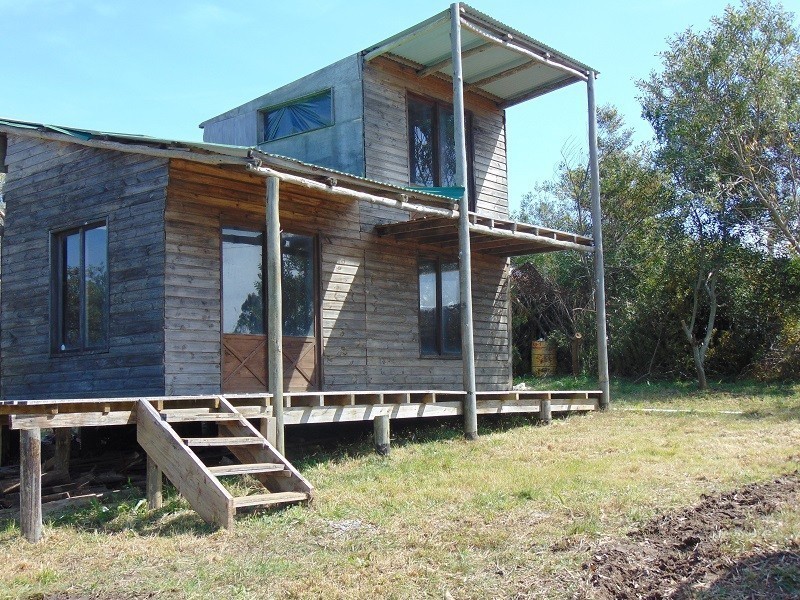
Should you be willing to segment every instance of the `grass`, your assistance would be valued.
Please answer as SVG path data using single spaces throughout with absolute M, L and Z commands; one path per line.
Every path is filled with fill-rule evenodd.
M 556 420 L 550 428 L 526 419 L 482 419 L 480 440 L 466 443 L 453 423 L 396 428 L 390 457 L 374 456 L 365 437 L 295 461 L 317 488 L 316 505 L 239 518 L 232 534 L 206 526 L 174 492 L 167 495 L 164 509 L 150 512 L 133 491 L 46 522 L 46 541 L 34 546 L 20 540 L 16 525 L 0 523 L 0 598 L 77 597 L 300 598 L 483 598 L 500 597 L 571 598 L 587 592 L 583 566 L 600 540 L 618 537 L 660 512 L 696 504 L 701 494 L 726 490 L 796 470 L 800 465 L 800 387 L 766 388 L 744 384 L 704 395 L 677 384 L 633 385 L 616 381 L 612 390 L 615 408 L 668 407 L 701 409 L 694 413 L 648 413 L 620 410 Z M 762 547 L 776 552 L 800 545 L 800 508 L 789 508 L 734 532 L 724 541 L 732 558 Z M 548 386 L 595 388 L 590 382 L 550 381 Z M 786 585 L 795 586 L 796 572 L 785 573 Z M 715 413 L 734 409 L 745 414 Z

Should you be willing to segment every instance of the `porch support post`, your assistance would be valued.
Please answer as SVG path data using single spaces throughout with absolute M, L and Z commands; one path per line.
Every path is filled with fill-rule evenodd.
M 22 535 L 28 542 L 37 543 L 42 537 L 41 472 L 41 433 L 40 429 L 21 430 L 20 441 L 20 526 Z
M 450 6 L 451 30 L 451 49 L 453 69 L 454 134 L 456 161 L 456 185 L 463 188 L 464 192 L 459 200 L 459 252 L 461 332 L 463 376 L 463 385 L 466 395 L 463 405 L 464 423 L 464 434 L 467 439 L 477 439 L 477 417 L 475 361 L 473 328 L 470 235 L 469 228 L 469 199 L 464 99 L 464 86 L 462 70 L 461 41 L 461 16 L 460 5 L 457 1 Z
M 598 373 L 602 396 L 600 402 L 600 410 L 608 409 L 610 401 L 609 375 L 607 341 L 605 288 L 604 277 L 604 262 L 601 215 L 599 170 L 595 92 L 595 71 L 589 71 L 587 82 L 589 137 L 591 208 L 594 245 L 594 273 L 598 362 Z
M 279 178 L 270 175 L 267 179 L 266 215 L 267 237 L 267 349 L 269 391 L 272 396 L 273 415 L 276 421 L 276 448 L 283 455 L 285 451 L 284 434 L 284 422 L 282 329 L 281 237 L 279 215 Z
M 149 510 L 156 510 L 162 508 L 163 504 L 163 475 L 161 470 L 148 454 L 146 462 L 146 497 Z

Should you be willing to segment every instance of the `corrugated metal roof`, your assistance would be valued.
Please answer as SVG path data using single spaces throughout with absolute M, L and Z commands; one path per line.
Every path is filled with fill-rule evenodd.
M 462 65 L 464 81 L 467 88 L 486 95 L 506 107 L 585 79 L 587 74 L 592 68 L 462 3 L 461 7 L 462 29 Z M 450 10 L 445 11 L 365 50 L 361 53 L 369 60 L 381 55 L 393 56 L 417 66 L 418 71 L 452 78 L 450 30 Z
M 388 190 L 430 198 L 440 205 L 444 203 L 449 207 L 453 207 L 453 188 L 425 188 L 400 186 L 324 167 L 282 155 L 267 153 L 255 147 L 250 147 L 200 142 L 179 141 L 135 134 L 116 133 L 14 120 L 0 117 L 0 132 L 4 128 L 16 130 L 23 135 L 58 134 L 74 138 L 78 143 L 87 141 L 112 142 L 130 145 L 134 152 L 136 144 L 159 149 L 181 151 L 180 158 L 192 161 L 192 153 L 232 158 L 231 163 L 246 165 L 256 159 L 276 168 L 295 165 L 306 171 L 313 170 L 315 175 L 340 179 L 362 185 L 366 188 Z

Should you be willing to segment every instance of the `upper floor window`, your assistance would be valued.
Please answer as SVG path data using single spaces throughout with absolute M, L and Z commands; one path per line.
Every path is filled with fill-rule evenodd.
M 54 324 L 54 350 L 63 351 L 103 349 L 108 347 L 109 301 L 108 248 L 107 223 L 102 222 L 85 225 L 75 229 L 54 234 L 52 238 L 54 262 L 53 306 Z
M 263 111 L 263 120 L 264 126 L 263 141 L 267 142 L 333 125 L 333 113 L 332 90 L 328 89 L 318 93 L 293 100 L 283 104 L 268 108 Z
M 458 262 L 448 262 L 437 259 L 420 259 L 418 266 L 419 300 L 419 319 L 420 353 L 424 356 L 461 356 L 460 286 Z
M 454 113 L 451 105 L 415 96 L 408 96 L 408 113 L 410 184 L 427 187 L 456 187 L 456 162 L 454 120 Z M 465 115 L 466 124 L 468 171 L 467 175 L 470 193 L 470 210 L 474 210 L 474 194 L 472 156 L 472 115 L 468 111 Z

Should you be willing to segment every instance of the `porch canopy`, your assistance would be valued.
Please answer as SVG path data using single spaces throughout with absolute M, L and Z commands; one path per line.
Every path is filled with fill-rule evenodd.
M 503 109 L 580 81 L 586 82 L 592 68 L 464 4 L 459 4 L 461 16 L 461 55 L 464 89 L 484 96 L 496 102 Z M 451 10 L 445 11 L 363 51 L 364 60 L 369 61 L 384 55 L 414 67 L 420 79 L 432 75 L 452 79 L 454 72 L 451 41 Z
M 594 251 L 593 240 L 588 237 L 508 220 L 485 217 L 469 212 L 470 247 L 473 252 L 504 257 L 525 255 L 562 250 Z M 438 217 L 429 216 L 385 225 L 379 225 L 374 228 L 379 235 L 393 238 L 398 241 L 407 240 L 422 244 L 435 245 L 441 248 L 458 248 L 458 218 Z

